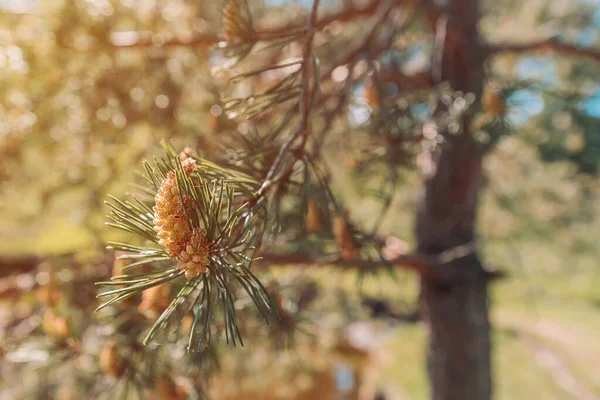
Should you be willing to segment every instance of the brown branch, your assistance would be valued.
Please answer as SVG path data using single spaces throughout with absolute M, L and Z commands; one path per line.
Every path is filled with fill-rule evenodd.
M 397 7 L 399 2 L 393 1 L 384 6 L 376 13 L 364 39 L 356 46 L 342 57 L 334 62 L 321 76 L 321 81 L 323 82 L 329 79 L 334 69 L 341 65 L 346 65 L 357 61 L 366 53 L 371 59 L 375 58 L 385 51 L 389 49 L 395 37 L 410 27 L 417 18 L 418 14 L 416 10 L 410 15 L 406 13 L 401 21 L 398 22 L 396 27 L 386 40 L 374 42 L 375 35 L 379 27 L 381 27 L 389 15 L 392 8 Z M 395 83 L 399 88 L 404 89 L 431 88 L 434 84 L 430 70 L 423 71 L 408 75 L 401 72 L 399 66 L 394 63 L 391 67 L 383 68 L 378 73 L 380 78 L 384 81 L 390 83 Z
M 175 47 L 181 46 L 194 47 L 209 47 L 217 43 L 221 38 L 216 33 L 206 32 L 196 34 L 187 40 L 179 38 L 164 40 L 153 40 L 151 35 L 132 31 L 128 32 L 118 32 L 111 35 L 111 41 L 113 46 L 120 48 Z M 379 7 L 383 0 L 373 0 L 363 5 L 348 7 L 336 13 L 329 14 L 315 21 L 313 28 L 316 30 L 321 30 L 333 22 L 349 22 L 359 18 L 371 16 L 374 11 Z M 305 17 L 302 17 L 302 22 L 295 20 L 280 26 L 270 28 L 257 29 L 256 33 L 258 37 L 277 37 L 277 35 L 293 32 L 301 32 L 306 29 Z M 405 2 L 404 0 L 396 0 L 396 6 Z
M 437 255 L 431 255 L 416 253 L 402 253 L 386 259 L 386 264 L 397 269 L 402 269 L 414 272 L 422 278 L 442 283 L 447 283 L 453 280 L 464 278 L 462 269 L 453 266 L 452 261 L 472 254 L 475 250 L 475 243 L 468 243 L 449 250 Z M 329 257 L 317 257 L 313 255 L 302 253 L 289 253 L 285 254 L 264 252 L 259 255 L 261 265 L 274 266 L 281 265 L 335 267 L 352 270 L 353 269 L 367 271 L 379 270 L 386 267 L 385 263 L 360 259 L 354 260 L 346 260 L 339 256 Z M 506 273 L 502 271 L 484 271 L 485 279 L 492 280 L 506 277 Z M 376 239 L 378 243 L 382 239 Z
M 374 263 L 373 261 L 357 260 L 345 260 L 340 257 L 328 258 L 319 258 L 308 254 L 300 253 L 288 253 L 284 254 L 276 253 L 260 253 L 260 262 L 263 264 L 276 265 L 293 265 L 338 266 L 350 269 L 358 269 L 369 270 L 383 268 L 383 264 Z M 424 255 L 410 253 L 397 256 L 392 259 L 386 260 L 390 266 L 399 267 L 414 271 L 420 274 L 424 273 L 432 265 L 437 264 L 432 258 Z
M 572 56 L 580 58 L 585 58 L 595 62 L 600 63 L 600 51 L 595 49 L 579 47 L 571 44 L 562 43 L 551 39 L 547 39 L 528 43 L 514 43 L 490 45 L 487 50 L 487 56 L 493 56 L 505 53 L 517 53 L 517 54 L 529 52 L 552 53 L 565 56 Z
M 303 91 L 301 105 L 301 134 L 306 134 L 308 123 L 308 117 L 311 110 L 310 89 L 310 72 L 312 68 L 313 61 L 312 56 L 312 45 L 315 32 L 318 28 L 316 25 L 317 23 L 317 16 L 320 0 L 314 0 L 313 5 L 309 19 L 307 30 L 308 35 L 307 36 L 304 48 L 303 57 L 302 75 Z
M 299 106 L 300 110 L 300 122 L 299 127 L 294 134 L 291 135 L 280 148 L 274 161 L 268 172 L 263 184 L 258 192 L 261 195 L 278 180 L 288 179 L 293 169 L 295 162 L 290 164 L 285 171 L 279 175 L 279 179 L 274 178 L 276 172 L 283 162 L 285 154 L 289 151 L 292 145 L 297 138 L 301 136 L 303 138 L 301 146 L 293 154 L 296 160 L 302 159 L 304 148 L 309 131 L 309 115 L 313 105 L 312 92 L 310 87 L 311 73 L 313 69 L 313 59 L 312 52 L 313 38 L 316 31 L 317 16 L 320 0 L 314 0 L 311 12 L 308 18 L 308 22 L 306 30 L 307 33 L 303 51 L 303 57 L 301 74 L 302 88 L 302 92 Z
M 14 274 L 26 273 L 31 271 L 35 269 L 39 264 L 41 262 L 41 258 L 37 256 L 9 257 L 4 257 L 0 256 L 0 277 L 5 277 Z
M 388 68 L 382 68 L 378 73 L 379 79 L 388 83 L 395 83 L 401 91 L 409 89 L 419 89 L 432 88 L 435 84 L 435 83 L 432 77 L 432 72 L 430 69 L 412 74 L 405 74 L 396 69 Z
M 119 48 L 134 48 L 161 47 L 165 48 L 182 46 L 193 47 L 209 47 L 214 45 L 220 40 L 218 34 L 205 32 L 196 34 L 187 40 L 185 39 L 177 38 L 165 40 L 157 40 L 153 39 L 152 35 L 133 31 L 127 31 L 125 32 L 118 32 L 111 34 L 110 40 L 113 46 Z
M 371 16 L 374 11 L 379 7 L 383 0 L 374 0 L 366 4 L 361 7 L 351 7 L 347 8 L 340 12 L 327 15 L 318 21 L 315 26 L 317 29 L 321 29 L 335 21 L 340 22 L 346 22 L 362 17 L 366 17 Z M 402 0 L 398 0 L 395 2 L 399 5 L 404 2 Z
M 378 10 L 372 21 L 367 33 L 362 41 L 352 50 L 348 52 L 339 60 L 333 63 L 333 64 L 321 77 L 321 81 L 324 81 L 330 78 L 333 71 L 336 68 L 341 65 L 345 65 L 356 61 L 360 57 L 363 52 L 367 52 L 372 55 L 378 55 L 386 49 L 389 49 L 391 42 L 396 35 L 396 32 L 392 33 L 386 43 L 377 45 L 372 48 L 374 38 L 378 30 L 384 23 L 389 16 L 391 10 L 395 4 L 391 1 L 385 6 Z M 403 27 L 405 26 L 409 16 L 406 13 L 403 20 L 399 23 Z

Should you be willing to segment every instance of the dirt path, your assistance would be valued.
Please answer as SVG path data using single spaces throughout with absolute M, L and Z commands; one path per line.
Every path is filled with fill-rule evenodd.
M 595 366 L 599 364 L 600 360 L 594 352 L 586 351 L 586 343 L 580 341 L 576 331 L 567 326 L 550 320 L 539 320 L 532 324 L 503 318 L 503 322 L 499 325 L 517 332 L 519 338 L 523 340 L 531 350 L 538 365 L 549 373 L 560 388 L 569 394 L 571 398 L 579 400 L 600 400 L 600 396 L 580 377 L 572 370 L 569 361 L 574 361 L 583 365 Z M 557 351 L 556 346 L 552 346 L 552 342 L 558 345 L 565 351 Z M 589 376 L 593 376 L 595 371 L 591 371 Z
M 551 349 L 539 343 L 531 343 L 534 354 L 537 361 L 540 366 L 549 372 L 554 379 L 557 385 L 566 392 L 572 395 L 574 399 L 583 400 L 600 400 L 600 397 L 596 396 L 591 389 L 584 384 L 572 374 L 569 367 L 564 359 Z

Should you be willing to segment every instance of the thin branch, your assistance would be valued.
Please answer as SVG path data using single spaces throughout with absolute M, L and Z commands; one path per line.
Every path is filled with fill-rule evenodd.
M 301 75 L 302 87 L 302 91 L 300 103 L 300 123 L 298 129 L 286 141 L 279 150 L 277 155 L 258 193 L 263 194 L 271 186 L 275 183 L 274 178 L 275 174 L 283 162 L 285 154 L 289 151 L 294 141 L 301 136 L 303 137 L 302 148 L 297 152 L 293 152 L 296 160 L 301 159 L 303 155 L 303 147 L 306 141 L 308 134 L 309 115 L 312 107 L 312 95 L 310 85 L 311 72 L 313 65 L 312 47 L 314 34 L 316 30 L 317 14 L 320 0 L 314 0 L 307 27 L 307 34 L 303 52 Z M 288 170 L 283 172 L 280 177 L 288 178 L 292 170 L 295 163 L 291 163 L 288 167 Z
M 303 93 L 301 103 L 301 109 L 300 134 L 306 136 L 308 129 L 309 114 L 312 107 L 310 81 L 311 76 L 310 73 L 313 65 L 312 48 L 313 39 L 315 32 L 318 28 L 316 25 L 317 23 L 317 14 L 320 0 L 314 0 L 308 25 L 308 32 L 303 54 L 302 80 L 303 88 Z
M 334 70 L 339 66 L 348 64 L 355 61 L 360 57 L 362 53 L 368 52 L 369 54 L 374 56 L 378 55 L 385 50 L 389 48 L 390 41 L 396 36 L 396 32 L 392 33 L 389 40 L 383 45 L 379 45 L 374 48 L 371 48 L 373 40 L 378 30 L 384 23 L 389 16 L 391 10 L 396 4 L 392 1 L 388 1 L 386 6 L 378 10 L 370 25 L 364 38 L 354 49 L 348 52 L 339 60 L 334 63 L 321 77 L 322 82 L 329 79 Z M 405 14 L 403 19 L 399 24 L 404 27 L 408 18 L 408 14 Z
M 39 256 L 24 256 L 22 257 L 16 257 L 12 258 L 8 257 L 0 257 L 0 278 L 8 276 L 14 274 L 26 273 L 30 272 L 38 267 L 42 260 Z
M 524 53 L 529 52 L 552 53 L 565 56 L 571 56 L 588 59 L 595 62 L 600 63 L 600 50 L 580 47 L 570 44 L 562 43 L 552 39 L 543 40 L 527 43 L 510 43 L 490 45 L 487 50 L 487 55 L 490 56 L 507 53 Z
M 401 72 L 397 69 L 391 68 L 382 68 L 378 73 L 381 80 L 388 83 L 394 83 L 398 86 L 399 90 L 404 91 L 410 89 L 419 89 L 432 88 L 435 84 L 432 78 L 432 71 L 429 69 L 409 75 Z
M 358 18 L 367 17 L 371 16 L 375 10 L 379 7 L 383 0 L 373 0 L 362 6 L 352 6 L 344 9 L 337 13 L 332 13 L 314 22 L 313 26 L 315 30 L 320 30 L 335 21 L 338 22 L 348 22 Z M 289 30 L 298 29 L 298 25 L 295 21 L 284 26 L 273 29 L 272 32 L 284 32 Z M 406 1 L 401 0 L 396 0 L 396 4 L 399 5 Z
M 405 13 L 401 21 L 397 22 L 394 30 L 386 39 L 378 43 L 374 43 L 375 35 L 379 27 L 381 27 L 389 15 L 391 10 L 398 6 L 398 1 L 391 1 L 376 13 L 364 39 L 355 47 L 338 60 L 335 61 L 321 76 L 321 81 L 323 82 L 329 79 L 335 68 L 341 65 L 346 65 L 357 61 L 366 53 L 370 58 L 375 59 L 382 53 L 390 48 L 394 39 L 408 29 L 418 19 L 419 9 L 415 10 L 412 14 Z M 409 88 L 413 89 L 422 88 L 428 88 L 433 86 L 432 72 L 428 70 L 408 75 L 401 72 L 399 66 L 394 63 L 390 68 L 382 67 L 379 74 L 383 81 L 397 84 L 399 88 Z
M 444 52 L 444 47 L 446 40 L 448 17 L 447 15 L 442 15 L 437 19 L 436 24 L 434 43 L 433 59 L 432 66 L 432 71 L 433 77 L 436 83 L 440 83 L 443 81 L 442 76 L 442 67 Z
M 216 33 L 208 32 L 198 33 L 188 39 L 175 38 L 162 41 L 153 40 L 151 35 L 146 35 L 133 31 L 128 32 L 118 32 L 111 35 L 111 41 L 113 46 L 120 48 L 175 47 L 181 46 L 186 47 L 209 47 L 218 43 L 221 39 Z M 347 7 L 336 13 L 329 14 L 320 19 L 316 20 L 312 27 L 316 30 L 321 30 L 333 22 L 349 22 L 359 18 L 369 17 L 379 6 L 384 0 L 373 0 L 363 5 Z M 257 29 L 256 33 L 258 37 L 277 37 L 282 34 L 287 34 L 291 32 L 301 33 L 306 31 L 305 23 L 295 20 L 280 26 L 267 29 Z M 407 2 L 405 0 L 395 0 L 395 7 Z
M 141 33 L 136 31 L 123 31 L 110 34 L 110 41 L 113 46 L 119 48 L 135 48 L 162 47 L 166 48 L 183 46 L 188 47 L 210 47 L 216 44 L 220 40 L 218 34 L 206 32 L 196 34 L 188 39 L 175 38 L 166 40 L 159 40 L 153 39 L 153 35 Z
M 338 257 L 321 258 L 302 253 L 287 253 L 283 254 L 273 253 L 262 253 L 259 255 L 261 264 L 276 265 L 304 265 L 327 266 L 334 266 L 343 267 L 349 269 L 364 269 L 383 268 L 383 264 L 379 265 L 371 261 L 361 260 L 356 260 L 348 261 Z M 420 273 L 424 272 L 431 265 L 436 264 L 435 260 L 430 257 L 414 253 L 398 255 L 392 259 L 386 260 L 390 266 L 405 268 Z
M 468 256 L 474 251 L 473 244 L 469 243 L 444 252 L 436 256 L 417 253 L 405 253 L 396 255 L 386 260 L 387 265 L 399 269 L 411 271 L 423 278 L 441 283 L 447 283 L 453 280 L 464 278 L 461 269 L 451 264 L 454 260 Z M 300 266 L 298 265 L 329 267 L 370 271 L 386 268 L 384 264 L 366 260 L 345 260 L 340 257 L 319 258 L 306 253 L 290 253 L 282 254 L 265 252 L 260 254 L 260 262 L 264 265 L 273 267 L 287 265 Z M 506 273 L 502 271 L 485 271 L 485 277 L 490 280 L 506 277 Z

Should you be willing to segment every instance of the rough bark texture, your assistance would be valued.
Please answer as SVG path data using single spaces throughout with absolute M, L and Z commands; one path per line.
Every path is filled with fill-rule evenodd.
M 490 332 L 486 274 L 476 253 L 454 259 L 447 264 L 449 273 L 447 279 L 434 279 L 423 276 L 421 282 L 421 301 L 423 313 L 428 323 L 429 337 L 428 366 L 433 400 L 489 400 L 492 395 L 490 352 Z M 482 184 L 482 164 L 483 150 L 471 137 L 468 127 L 469 120 L 465 119 L 463 132 L 454 136 L 450 135 L 437 157 L 435 171 L 426 181 L 420 210 L 417 219 L 416 232 L 419 252 L 436 255 L 473 241 L 475 236 L 475 226 L 479 194 Z M 438 51 L 434 66 L 440 80 L 449 82 L 454 90 L 481 94 L 483 80 L 483 53 L 477 30 L 479 12 L 478 0 L 449 0 L 445 16 L 439 16 L 435 22 Z
M 441 288 L 430 282 L 423 282 L 423 302 L 429 323 L 429 344 L 428 363 L 432 393 L 431 398 L 437 400 L 485 400 L 491 398 L 492 388 L 490 364 L 490 345 L 486 282 L 482 279 L 471 279 L 457 282 L 447 288 Z M 480 267 L 476 257 L 463 258 L 459 267 L 473 270 Z
M 449 272 L 446 280 L 422 277 L 421 294 L 422 310 L 429 327 L 429 347 L 428 362 L 433 400 L 490 400 L 492 391 L 491 376 L 487 284 L 486 274 L 475 252 L 456 259 L 445 265 Z M 472 241 L 474 237 L 474 227 L 479 189 L 481 184 L 481 156 L 474 144 L 467 138 L 459 138 L 441 154 L 436 174 L 426 184 L 422 207 L 418 217 L 417 235 L 419 244 L 419 251 L 429 254 L 437 254 Z
M 421 290 L 423 313 L 428 323 L 429 333 L 429 347 L 428 362 L 433 400 L 486 400 L 491 398 L 492 387 L 491 376 L 487 284 L 486 274 L 477 256 L 473 254 L 456 259 L 447 264 L 449 278 L 444 280 L 423 278 Z M 468 138 L 451 142 L 452 147 L 442 153 L 436 174 L 426 183 L 425 194 L 418 220 L 417 234 L 420 253 L 436 254 L 473 241 L 478 194 L 481 182 L 481 157 Z

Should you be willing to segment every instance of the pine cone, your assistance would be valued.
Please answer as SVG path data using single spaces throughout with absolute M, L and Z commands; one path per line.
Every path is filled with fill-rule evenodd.
M 169 287 L 165 284 L 155 286 L 145 290 L 142 295 L 142 300 L 138 308 L 140 312 L 148 317 L 153 318 L 159 315 L 163 310 L 167 308 L 170 303 L 169 292 Z
M 323 228 L 320 211 L 317 205 L 316 201 L 312 199 L 308 201 L 307 210 L 305 218 L 306 232 L 315 234 L 321 232 Z
M 191 230 L 185 214 L 190 212 L 187 197 L 180 194 L 174 171 L 169 171 L 168 175 L 163 181 L 155 198 L 156 203 L 153 209 L 155 213 L 154 228 L 159 238 L 159 244 L 165 247 L 170 256 L 179 260 L 178 268 L 184 271 L 187 278 L 192 278 L 205 271 L 209 261 L 209 243 L 203 233 L 197 229 Z M 187 158 L 182 161 L 183 168 L 188 176 L 195 170 L 195 159 Z
M 45 333 L 49 336 L 55 339 L 63 339 L 67 338 L 70 334 L 70 330 L 66 319 L 60 316 L 52 309 L 47 309 L 44 314 L 42 322 L 42 327 Z
M 118 353 L 118 344 L 114 341 L 109 341 L 103 348 L 100 354 L 99 361 L 100 367 L 103 372 L 108 375 L 114 377 L 118 378 L 122 376 L 125 370 L 125 364 L 123 359 Z
M 504 113 L 506 109 L 506 103 L 504 97 L 499 89 L 493 85 L 488 85 L 483 92 L 481 101 L 483 109 L 487 114 L 496 116 Z

